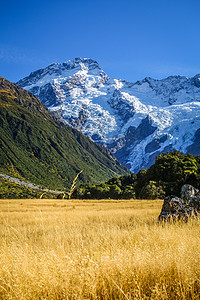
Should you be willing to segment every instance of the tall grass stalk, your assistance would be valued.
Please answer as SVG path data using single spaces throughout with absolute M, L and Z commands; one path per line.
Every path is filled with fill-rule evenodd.
M 83 171 L 82 169 L 76 176 L 73 181 L 71 186 L 68 199 L 70 200 L 73 192 L 76 186 L 76 183 L 79 176 Z

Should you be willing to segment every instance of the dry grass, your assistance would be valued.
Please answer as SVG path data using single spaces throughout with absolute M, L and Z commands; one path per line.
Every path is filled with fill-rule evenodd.
M 200 299 L 200 229 L 198 221 L 191 221 L 186 224 L 182 223 L 161 225 L 156 222 L 162 205 L 162 201 L 139 201 L 135 200 L 127 201 L 85 201 L 53 200 L 0 200 L 0 299 L 155 299 Z

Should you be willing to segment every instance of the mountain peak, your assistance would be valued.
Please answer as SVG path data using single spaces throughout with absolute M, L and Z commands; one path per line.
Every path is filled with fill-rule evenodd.
M 196 132 L 200 127 L 200 75 L 196 75 L 192 78 L 176 75 L 159 80 L 148 77 L 134 83 L 116 79 L 110 79 L 102 70 L 97 61 L 89 58 L 82 58 L 78 57 L 73 60 L 67 61 L 61 64 L 53 64 L 44 69 L 36 71 L 33 79 L 31 75 L 17 83 L 36 95 L 62 122 L 79 130 L 96 142 L 108 146 L 111 150 L 121 162 L 135 172 L 152 164 L 159 153 L 176 149 L 186 153 L 189 146 L 193 144 L 196 139 Z M 198 148 L 198 142 L 194 147 Z
M 97 61 L 90 58 L 82 58 L 78 57 L 73 60 L 69 60 L 65 62 L 61 63 L 53 63 L 44 68 L 35 71 L 30 73 L 30 75 L 21 80 L 17 82 L 18 85 L 22 87 L 26 87 L 31 86 L 37 84 L 41 85 L 57 78 L 66 78 L 71 77 L 75 75 L 75 73 L 81 72 L 86 73 L 90 73 L 91 75 L 104 76 L 106 75 L 102 70 L 100 66 Z
M 73 69 L 79 67 L 81 68 L 79 69 L 83 69 L 87 68 L 89 70 L 97 69 L 101 70 L 101 68 L 97 61 L 90 58 L 85 58 L 77 57 L 73 60 L 69 60 L 63 63 L 62 66 L 65 68 L 69 69 Z

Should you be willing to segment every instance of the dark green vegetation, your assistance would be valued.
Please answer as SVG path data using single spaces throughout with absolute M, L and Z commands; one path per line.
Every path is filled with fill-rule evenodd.
M 149 199 L 164 198 L 165 196 L 172 195 L 180 196 L 180 192 L 182 184 L 188 183 L 199 189 L 200 187 L 200 156 L 194 156 L 190 154 L 185 155 L 175 150 L 170 153 L 161 154 L 156 158 L 156 162 L 148 169 L 141 170 L 138 174 L 134 174 L 113 178 L 106 182 L 99 185 L 80 185 L 74 193 L 73 198 L 95 198 L 99 199 L 104 198 L 125 199 L 132 198 Z
M 10 175 L 41 186 L 53 189 L 69 189 L 77 173 L 81 170 L 83 171 L 78 180 L 83 183 L 97 183 L 115 176 L 129 173 L 129 171 L 118 162 L 105 148 L 95 144 L 79 132 L 59 122 L 53 114 L 49 112 L 45 105 L 38 100 L 35 96 L 3 78 L 0 77 L 0 173 Z

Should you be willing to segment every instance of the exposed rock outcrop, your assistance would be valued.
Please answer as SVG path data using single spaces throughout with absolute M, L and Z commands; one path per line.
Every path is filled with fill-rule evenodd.
M 182 186 L 181 191 L 181 198 L 172 195 L 165 198 L 161 212 L 159 216 L 159 221 L 168 221 L 172 220 L 173 221 L 182 219 L 186 221 L 187 221 L 189 217 L 198 217 L 198 216 L 200 212 L 200 195 L 199 190 L 188 184 L 186 184 Z

